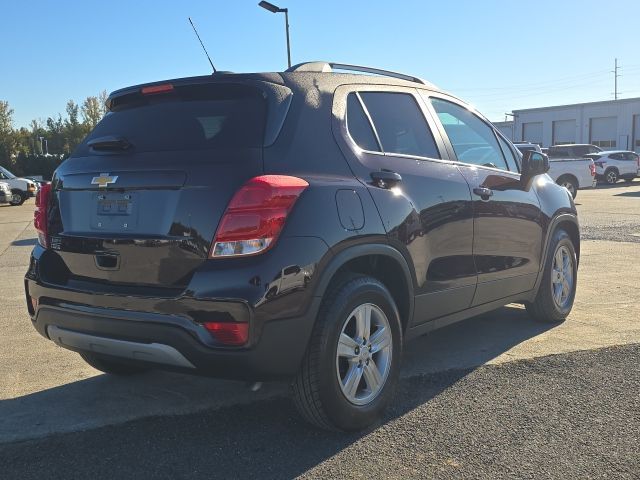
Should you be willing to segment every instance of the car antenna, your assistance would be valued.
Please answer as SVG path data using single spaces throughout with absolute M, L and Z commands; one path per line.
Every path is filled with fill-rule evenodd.
M 212 73 L 216 73 L 217 71 L 205 47 L 197 31 L 197 30 L 190 17 L 188 17 L 188 19 L 200 43 L 214 72 Z

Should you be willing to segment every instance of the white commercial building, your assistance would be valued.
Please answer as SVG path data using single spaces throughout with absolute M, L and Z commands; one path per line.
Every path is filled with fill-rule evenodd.
M 640 151 L 640 98 L 626 99 L 527 109 L 513 111 L 513 121 L 494 123 L 501 132 L 514 141 L 527 141 L 538 144 L 543 147 L 560 144 L 575 143 L 593 144 L 607 150 L 615 149 Z

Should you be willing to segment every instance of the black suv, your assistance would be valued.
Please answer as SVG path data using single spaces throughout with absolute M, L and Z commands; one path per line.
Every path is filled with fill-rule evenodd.
M 108 113 L 38 195 L 35 223 L 39 236 L 25 281 L 28 310 L 37 332 L 61 346 L 79 353 L 89 364 L 107 373 L 128 374 L 158 368 L 245 380 L 291 378 L 296 403 L 305 418 L 323 428 L 358 430 L 374 422 L 390 399 L 398 377 L 403 344 L 413 337 L 513 302 L 522 302 L 536 320 L 562 322 L 573 307 L 580 245 L 576 210 L 571 196 L 547 176 L 548 160 L 539 152 L 520 154 L 488 121 L 462 101 L 416 78 L 383 70 L 312 61 L 280 73 L 222 74 L 173 80 L 121 89 L 109 95 Z M 374 74 L 335 73 L 339 68 Z

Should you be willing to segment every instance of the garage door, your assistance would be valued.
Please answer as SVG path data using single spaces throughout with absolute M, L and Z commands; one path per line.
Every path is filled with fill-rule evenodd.
M 553 134 L 552 141 L 553 145 L 570 144 L 576 143 L 576 119 L 566 120 L 553 121 Z
M 542 146 L 543 138 L 542 132 L 543 134 L 542 122 L 533 122 L 529 123 L 523 123 L 522 128 L 522 141 L 534 143 Z
M 599 118 L 594 118 L 590 119 L 590 143 L 603 148 L 616 148 L 617 128 L 617 117 L 601 117 Z

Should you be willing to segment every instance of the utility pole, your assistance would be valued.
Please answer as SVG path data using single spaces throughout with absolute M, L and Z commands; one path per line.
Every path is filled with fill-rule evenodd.
M 619 76 L 618 71 L 621 67 L 618 66 L 617 58 L 615 58 L 614 69 L 615 70 L 611 72 L 614 73 L 614 99 L 618 101 L 618 78 Z

